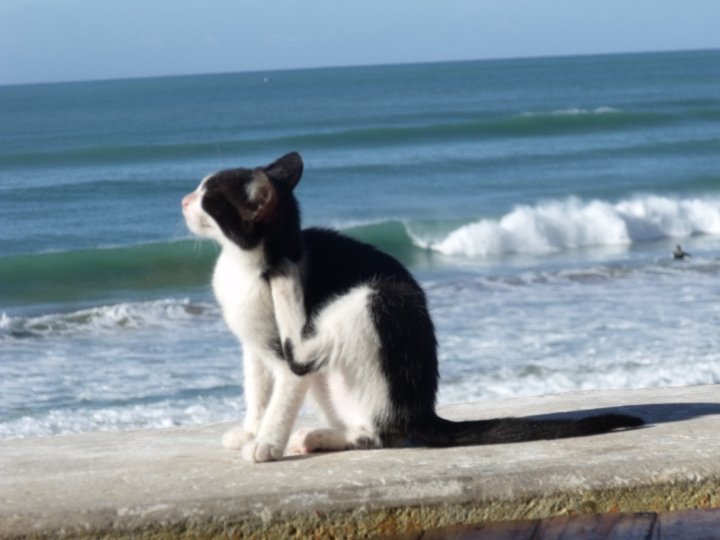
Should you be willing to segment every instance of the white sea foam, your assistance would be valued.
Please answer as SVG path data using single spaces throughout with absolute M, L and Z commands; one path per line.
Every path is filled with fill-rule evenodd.
M 587 115 L 610 114 L 614 114 L 622 112 L 620 109 L 609 107 L 598 107 L 593 109 L 581 108 L 576 108 L 560 109 L 549 112 L 526 112 L 522 115 L 531 117 L 536 116 L 570 116 Z
M 427 289 L 440 343 L 442 381 L 439 398 L 440 403 L 595 389 L 655 387 L 720 383 L 720 344 L 716 330 L 720 317 L 720 307 L 715 294 L 718 272 L 717 262 L 675 264 L 670 260 L 667 264 L 649 265 L 645 267 L 591 268 L 554 272 L 531 272 L 514 282 L 508 279 L 495 280 L 482 276 L 469 277 L 452 286 L 439 282 L 430 284 Z
M 687 365 L 664 359 L 660 362 L 646 362 L 642 364 L 604 367 L 588 370 L 582 375 L 570 370 L 540 370 L 536 373 L 519 376 L 517 372 L 509 372 L 487 376 L 480 374 L 470 375 L 452 384 L 441 384 L 438 399 L 440 404 L 551 394 L 566 392 L 611 389 L 638 389 L 642 388 L 720 384 L 720 366 L 716 360 L 705 360 L 695 361 L 691 358 L 686 360 Z
M 143 405 L 112 406 L 97 408 L 69 408 L 57 409 L 38 414 L 24 416 L 5 422 L 0 422 L 0 440 L 14 438 L 37 437 L 96 431 L 120 431 L 134 429 L 157 429 L 175 426 L 228 421 L 238 421 L 243 416 L 244 406 L 242 394 L 238 392 L 237 396 L 232 398 L 217 398 L 213 397 L 197 398 L 192 402 L 168 401 Z
M 5 313 L 0 314 L 0 339 L 15 338 L 42 337 L 83 333 L 101 334 L 123 330 L 158 328 L 165 328 L 176 325 L 178 321 L 187 321 L 203 317 L 218 317 L 218 310 L 213 304 L 194 303 L 187 299 L 178 300 L 172 299 L 165 299 L 156 301 L 128 303 L 94 307 L 67 313 L 54 313 L 31 317 L 9 316 Z
M 478 257 L 516 253 L 539 254 L 589 247 L 626 245 L 665 238 L 681 239 L 700 234 L 720 235 L 720 199 L 676 199 L 658 196 L 645 196 L 615 203 L 600 201 L 583 201 L 574 197 L 563 200 L 546 202 L 531 206 L 527 205 L 519 206 L 498 220 L 485 219 L 460 227 L 441 240 L 433 243 L 414 237 L 416 244 L 448 255 Z
M 64 314 L 51 314 L 35 317 L 1 316 L 0 356 L 0 438 L 38 436 L 87 431 L 156 427 L 239 418 L 242 401 L 241 355 L 237 341 L 225 327 L 218 309 L 208 303 L 169 299 L 157 301 L 129 303 L 86 309 Z

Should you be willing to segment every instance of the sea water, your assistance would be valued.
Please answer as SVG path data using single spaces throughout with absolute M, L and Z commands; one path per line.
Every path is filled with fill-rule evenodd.
M 389 252 L 408 264 L 426 290 L 439 341 L 441 403 L 590 389 L 712 384 L 720 380 L 720 51 L 326 69 L 0 87 L 0 438 L 167 426 L 238 419 L 243 415 L 242 350 L 222 320 L 208 284 L 217 247 L 191 238 L 181 217 L 179 200 L 207 174 L 220 168 L 263 165 L 291 150 L 301 151 L 307 168 L 297 191 L 306 225 L 331 226 Z M 671 253 L 679 242 L 692 258 L 675 262 Z

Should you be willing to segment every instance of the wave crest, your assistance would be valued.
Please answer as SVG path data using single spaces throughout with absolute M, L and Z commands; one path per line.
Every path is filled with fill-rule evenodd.
M 415 239 L 418 246 L 432 249 L 445 255 L 477 257 L 510 254 L 541 254 L 581 248 L 624 245 L 668 238 L 679 239 L 701 234 L 720 235 L 720 199 L 687 199 L 679 200 L 658 196 L 647 196 L 617 203 L 598 201 L 585 202 L 575 197 L 560 201 L 552 201 L 533 206 L 519 206 L 498 220 L 485 219 L 459 227 L 437 243 Z
M 70 335 L 91 332 L 95 335 L 107 332 L 113 333 L 119 330 L 128 330 L 173 327 L 179 322 L 195 320 L 199 317 L 209 317 L 218 318 L 217 309 L 208 304 L 194 303 L 187 299 L 182 300 L 167 299 L 155 301 L 132 303 L 126 303 L 88 308 L 68 313 L 56 313 L 30 317 L 12 317 L 0 312 L 0 339 L 44 338 L 59 335 Z

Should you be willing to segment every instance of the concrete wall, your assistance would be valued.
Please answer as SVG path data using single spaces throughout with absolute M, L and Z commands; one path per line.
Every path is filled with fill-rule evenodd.
M 219 440 L 227 425 L 211 425 L 119 433 L 98 433 L 0 442 L 0 537 L 116 536 L 189 537 L 363 537 L 398 534 L 458 524 L 607 512 L 660 512 L 679 509 L 720 508 L 720 386 L 577 393 L 450 406 L 440 410 L 443 415 L 454 419 L 553 414 L 568 416 L 615 411 L 643 416 L 649 424 L 641 429 L 575 439 L 444 449 L 413 448 L 332 453 L 287 458 L 280 462 L 254 465 L 244 462 L 238 453 L 221 448 Z

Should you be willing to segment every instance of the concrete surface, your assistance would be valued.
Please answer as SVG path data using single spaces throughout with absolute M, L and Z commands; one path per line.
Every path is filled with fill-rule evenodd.
M 650 425 L 640 429 L 584 438 L 514 444 L 443 449 L 416 448 L 316 454 L 256 466 L 243 461 L 239 453 L 223 449 L 219 441 L 226 424 L 118 433 L 99 433 L 0 442 L 0 537 L 106 536 L 169 537 L 348 537 L 391 536 L 458 524 L 539 518 L 577 514 L 617 512 L 656 512 L 700 508 L 720 508 L 720 385 L 682 388 L 576 393 L 443 407 L 440 412 L 451 419 L 552 414 L 567 416 L 616 411 L 643 416 Z

